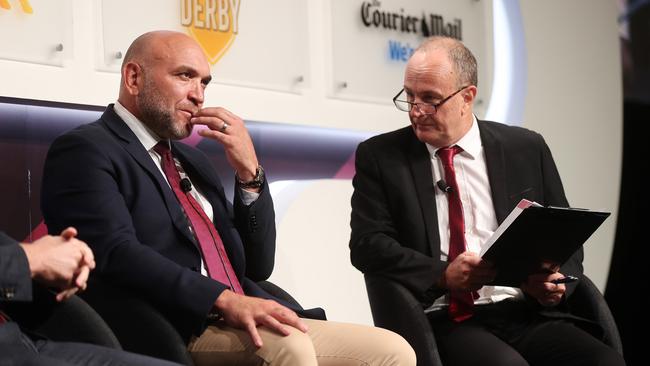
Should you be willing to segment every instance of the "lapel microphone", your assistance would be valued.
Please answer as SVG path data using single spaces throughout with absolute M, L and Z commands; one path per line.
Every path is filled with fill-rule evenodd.
M 452 191 L 452 188 L 442 179 L 436 182 L 437 187 L 443 192 L 446 193 L 448 193 Z
M 185 193 L 187 193 L 191 191 L 192 189 L 192 185 L 189 179 L 188 178 L 184 178 L 180 180 L 180 182 L 181 190 Z

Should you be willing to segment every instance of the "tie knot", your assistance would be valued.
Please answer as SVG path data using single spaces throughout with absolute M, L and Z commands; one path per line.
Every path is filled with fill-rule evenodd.
M 438 149 L 436 153 L 439 157 L 441 160 L 443 164 L 453 166 L 453 157 L 457 154 L 464 150 L 458 146 L 456 145 L 452 146 Z
M 170 153 L 169 142 L 165 140 L 158 142 L 153 148 L 153 150 L 162 156 L 163 156 Z

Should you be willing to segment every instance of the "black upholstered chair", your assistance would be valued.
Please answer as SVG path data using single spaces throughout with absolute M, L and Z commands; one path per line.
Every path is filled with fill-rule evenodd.
M 93 306 L 109 325 L 124 350 L 171 361 L 186 365 L 194 365 L 187 349 L 186 342 L 168 320 L 155 308 L 148 303 L 138 298 L 133 297 L 129 298 L 120 298 L 119 303 L 108 298 L 102 304 L 92 301 Z M 122 310 L 128 308 L 128 313 Z
M 366 274 L 364 276 L 373 319 L 375 326 L 393 331 L 402 336 L 412 346 L 416 353 L 418 366 L 442 366 L 434 334 L 420 303 L 411 292 L 398 282 L 378 276 Z
M 623 347 L 616 323 L 607 303 L 599 289 L 596 286 L 586 275 L 583 275 L 569 301 L 572 313 L 595 322 L 602 328 L 603 334 L 602 338 L 603 342 L 613 348 L 623 356 Z
M 84 296 L 90 297 L 89 301 L 109 325 L 124 350 L 167 360 L 190 366 L 195 365 L 187 349 L 187 343 L 169 321 L 155 308 L 148 303 L 138 298 L 123 296 L 119 296 L 119 306 L 111 300 L 112 296 L 104 292 L 93 292 L 89 286 L 89 290 Z M 276 285 L 268 281 L 262 281 L 257 283 L 269 293 L 290 303 L 299 304 L 294 298 Z M 128 309 L 128 314 L 124 314 L 120 309 Z M 109 291 L 121 291 L 118 289 L 112 289 Z
M 116 349 L 122 349 L 121 345 L 112 331 L 102 318 L 84 301 L 75 295 L 60 303 L 55 304 L 50 313 L 34 330 L 37 334 L 41 334 L 54 341 L 67 342 L 76 342 L 89 343 Z
M 385 278 L 366 274 L 365 280 L 374 323 L 376 326 L 391 330 L 399 334 L 407 340 L 417 353 L 418 366 L 441 366 L 442 362 L 439 355 L 434 333 L 419 301 L 403 286 L 399 283 Z M 601 293 L 589 278 L 583 275 L 578 284 L 574 293 L 570 298 L 569 305 L 574 314 L 594 321 L 601 327 L 604 333 L 602 338 L 604 342 L 622 354 L 622 345 L 617 326 L 606 302 Z

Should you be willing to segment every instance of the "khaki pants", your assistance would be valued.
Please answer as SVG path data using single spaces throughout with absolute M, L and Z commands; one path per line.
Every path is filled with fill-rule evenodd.
M 310 329 L 306 334 L 289 326 L 291 334 L 285 337 L 268 330 L 263 327 L 257 328 L 264 344 L 259 350 L 255 347 L 246 331 L 232 328 L 221 322 L 209 326 L 201 336 L 192 340 L 188 347 L 196 366 L 229 365 L 316 366 L 368 366 L 381 365 L 407 366 L 416 364 L 416 357 L 414 351 L 404 339 L 395 333 L 379 328 L 353 324 L 306 319 L 302 319 Z

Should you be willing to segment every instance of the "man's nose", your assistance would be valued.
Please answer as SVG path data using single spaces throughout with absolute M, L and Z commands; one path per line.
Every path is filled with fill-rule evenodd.
M 425 114 L 421 111 L 420 106 L 420 104 L 415 103 L 411 105 L 411 110 L 410 108 L 409 114 L 411 118 L 418 118 L 423 116 Z
M 193 83 L 193 86 L 189 92 L 188 97 L 193 103 L 199 106 L 203 104 L 204 100 L 204 90 L 203 85 L 201 81 L 196 81 L 198 82 Z

